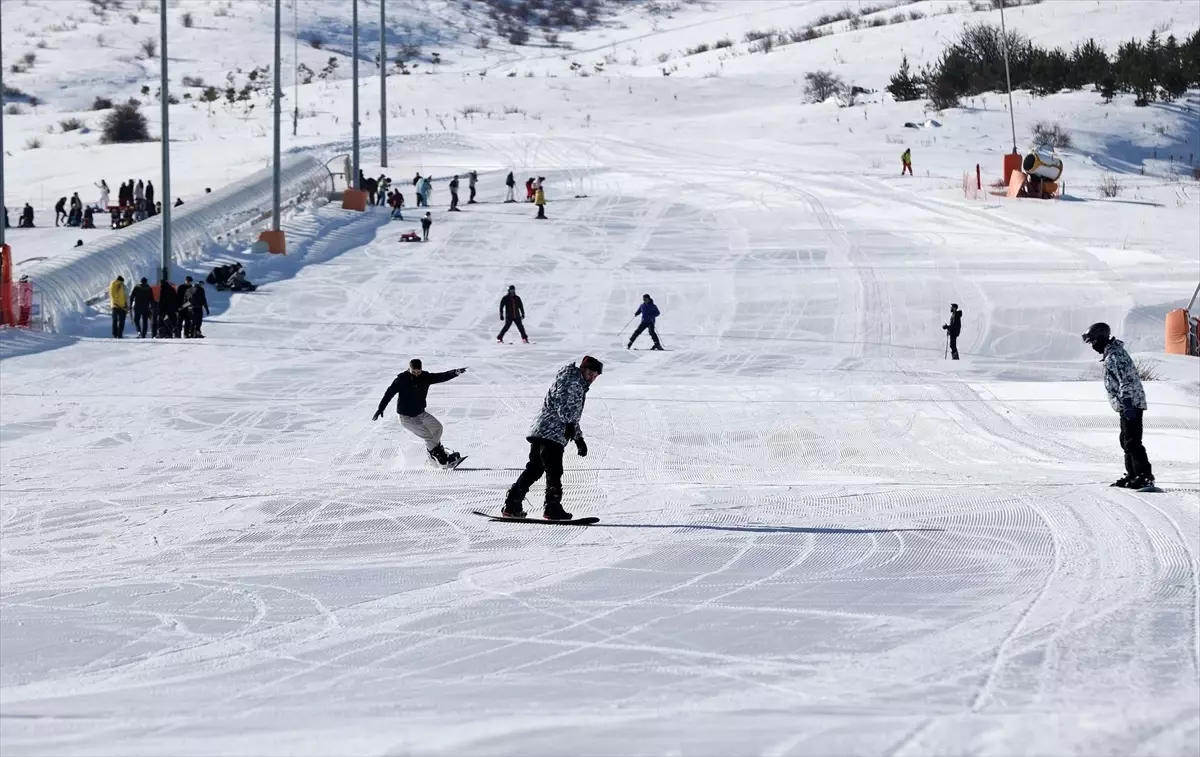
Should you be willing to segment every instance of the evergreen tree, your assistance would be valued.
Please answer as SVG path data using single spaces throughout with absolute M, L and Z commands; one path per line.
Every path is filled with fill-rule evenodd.
M 899 71 L 891 77 L 890 83 L 886 89 L 898 101 L 912 101 L 920 99 L 924 94 L 922 85 L 920 80 L 911 74 L 907 56 L 903 56 L 902 63 Z
M 1181 50 L 1182 67 L 1189 84 L 1193 86 L 1200 86 L 1200 30 L 1196 30 L 1187 40 Z
M 1100 84 L 1100 91 L 1105 103 L 1108 104 L 1113 100 L 1115 94 L 1116 82 L 1112 74 L 1105 75 Z
M 1181 50 L 1174 35 L 1169 35 L 1162 49 L 1162 63 L 1160 85 L 1162 89 L 1161 98 L 1167 102 L 1171 102 L 1187 93 L 1188 82 Z
M 1107 55 L 1093 39 L 1089 39 L 1084 45 L 1076 47 L 1071 56 L 1071 67 L 1073 71 L 1073 78 L 1082 85 L 1087 84 L 1098 86 L 1109 76 L 1111 67 L 1110 61 Z

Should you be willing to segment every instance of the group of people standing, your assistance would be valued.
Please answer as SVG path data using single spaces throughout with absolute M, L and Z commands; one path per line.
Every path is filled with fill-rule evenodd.
M 194 282 L 191 276 L 185 277 L 185 282 L 177 287 L 162 279 L 157 286 L 151 286 L 145 277 L 130 291 L 126 291 L 123 277 L 119 276 L 111 283 L 109 292 L 112 315 L 112 337 L 123 338 L 127 314 L 132 311 L 135 330 L 139 338 L 146 338 L 148 331 L 154 338 L 204 338 L 201 330 L 203 319 L 210 311 L 203 282 Z

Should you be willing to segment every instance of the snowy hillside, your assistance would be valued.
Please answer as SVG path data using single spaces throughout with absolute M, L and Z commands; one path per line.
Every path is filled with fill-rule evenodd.
M 389 168 L 379 166 L 379 77 L 361 82 L 365 171 L 393 175 L 408 201 L 404 219 L 305 205 L 287 214 L 288 255 L 267 257 L 235 246 L 178 265 L 176 275 L 203 278 L 219 259 L 244 262 L 257 292 L 209 292 L 203 339 L 113 339 L 104 289 L 57 333 L 0 332 L 0 740 L 5 754 L 772 755 L 1184 755 L 1200 751 L 1200 372 L 1196 358 L 1162 355 L 1164 314 L 1186 304 L 1200 277 L 1200 92 L 1143 108 L 1089 91 L 1014 98 L 1018 149 L 1031 148 L 1037 121 L 1068 130 L 1061 201 L 1015 200 L 970 191 L 978 163 L 986 191 L 1012 144 L 1007 97 L 987 93 L 941 113 L 882 94 L 903 56 L 924 65 L 965 25 L 999 16 L 972 3 L 742 2 L 608 4 L 595 26 L 518 46 L 490 32 L 483 3 L 389 0 L 389 43 L 417 48 L 388 79 Z M 95 97 L 139 98 L 157 136 L 157 63 L 137 51 L 158 26 L 150 4 L 56 0 L 2 0 L 4 74 L 18 112 L 4 116 L 6 205 L 35 205 L 39 228 L 9 230 L 18 275 L 82 239 L 118 256 L 123 232 L 53 228 L 55 198 L 158 173 L 159 143 L 100 145 Z M 302 116 L 283 146 L 339 170 L 350 145 L 349 4 L 301 0 L 287 23 L 284 108 Z M 589 454 L 566 445 L 563 506 L 601 522 L 588 527 L 487 522 L 470 511 L 497 512 L 531 452 L 525 437 L 558 370 L 587 354 L 604 361 L 579 423 Z M 269 163 L 271 100 L 262 92 L 208 108 L 193 85 L 172 109 L 173 185 L 186 201 L 240 182 Z M 271 3 L 172 2 L 170 76 L 240 89 L 270 59 Z M 1007 23 L 1036 42 L 1117 44 L 1153 32 L 1189 35 L 1200 23 L 1193 2 L 1046 1 L 1006 12 Z M 1118 423 L 1083 331 L 1103 319 L 1147 372 L 1144 441 L 1161 494 L 1108 487 L 1124 471 Z M 372 422 L 383 391 L 415 356 L 431 371 L 470 370 L 429 390 L 428 409 L 444 425 L 444 445 L 470 457 L 455 471 L 437 469 L 391 408 Z M 802 78 L 819 66 L 867 90 L 853 107 L 805 101 Z M 512 284 L 523 299 L 530 341 L 496 344 L 500 299 Z M 548 221 L 536 221 L 532 204 L 504 202 L 506 174 L 545 178 Z M 399 243 L 418 222 L 410 177 L 434 175 L 430 242 Z M 644 292 L 657 302 L 663 353 L 645 336 L 626 348 Z M 448 178 L 479 170 L 479 203 L 448 213 Z M 747 33 L 812 28 L 824 36 L 761 51 Z M 379 5 L 362 2 L 364 75 L 376 51 Z M 946 359 L 949 303 L 964 309 L 959 361 Z M 524 506 L 539 517 L 546 489 L 539 481 Z M 312 83 L 291 86 L 297 61 L 315 71 Z M 880 4 L 857 22 L 821 19 Z M 903 149 L 912 149 L 914 176 L 899 176 Z M 131 263 L 126 280 L 153 274 Z

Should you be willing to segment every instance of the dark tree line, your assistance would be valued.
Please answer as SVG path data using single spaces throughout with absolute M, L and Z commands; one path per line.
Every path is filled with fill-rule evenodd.
M 961 98 L 1006 89 L 1003 42 L 1007 40 L 1012 89 L 1026 89 L 1039 96 L 1091 86 L 1100 91 L 1107 102 L 1118 92 L 1134 93 L 1137 105 L 1144 106 L 1156 100 L 1169 102 L 1183 95 L 1190 86 L 1200 86 L 1200 30 L 1191 34 L 1182 44 L 1172 35 L 1162 40 L 1155 31 L 1144 43 L 1133 39 L 1121 45 L 1112 58 L 1092 38 L 1068 52 L 1060 48 L 1047 49 L 1037 46 L 1018 33 L 1010 30 L 1004 40 L 999 28 L 988 24 L 976 24 L 965 28 L 957 41 L 947 49 L 936 63 L 913 74 L 906 58 L 886 89 L 898 100 L 905 101 L 927 97 L 938 110 L 957 106 Z

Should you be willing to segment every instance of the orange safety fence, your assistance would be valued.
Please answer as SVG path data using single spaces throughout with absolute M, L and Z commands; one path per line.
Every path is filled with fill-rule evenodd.
M 31 282 L 25 281 L 0 283 L 0 299 L 3 303 L 3 325 L 11 327 L 30 328 L 36 323 L 40 316 L 37 300 Z

